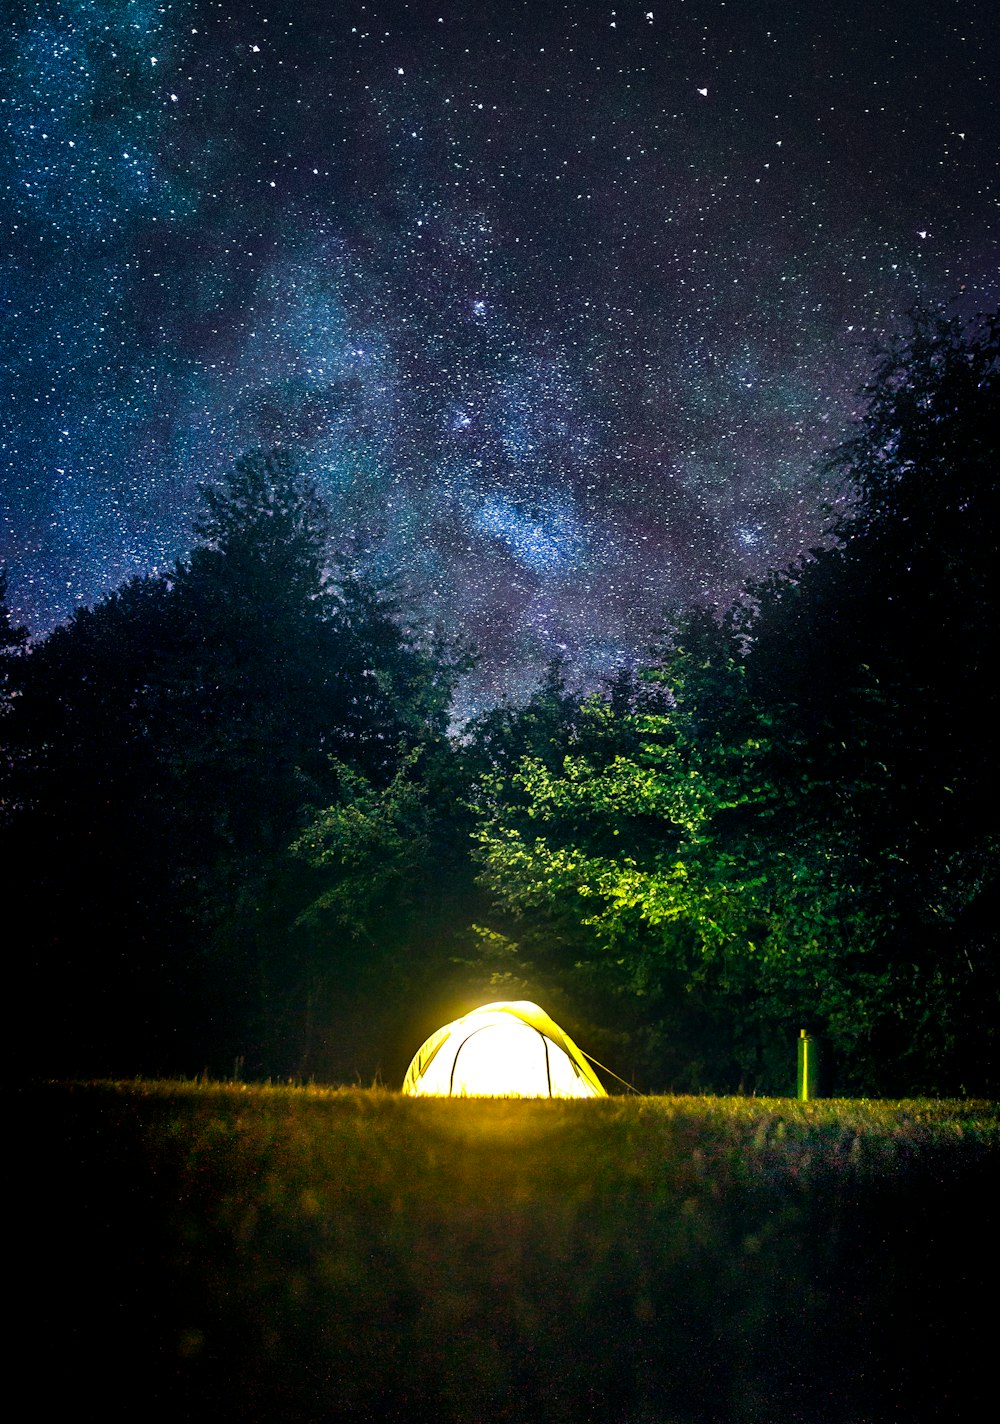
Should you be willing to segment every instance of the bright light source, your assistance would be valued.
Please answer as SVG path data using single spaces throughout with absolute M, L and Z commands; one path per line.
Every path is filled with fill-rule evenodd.
M 411 1064 L 402 1091 L 415 1095 L 507 1097 L 604 1097 L 604 1090 L 573 1041 L 538 1007 L 525 1001 L 487 1005 L 440 1029 L 421 1047 Z

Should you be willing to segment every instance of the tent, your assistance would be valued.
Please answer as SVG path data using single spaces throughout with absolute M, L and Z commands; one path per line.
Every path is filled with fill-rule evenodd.
M 403 1084 L 403 1093 L 411 1095 L 512 1097 L 603 1097 L 607 1094 L 577 1045 L 540 1007 L 526 1000 L 488 1003 L 439 1029 L 421 1046 L 410 1065 Z

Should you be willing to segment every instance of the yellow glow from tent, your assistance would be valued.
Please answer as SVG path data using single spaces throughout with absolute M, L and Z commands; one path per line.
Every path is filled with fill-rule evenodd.
M 498 1096 L 549 1096 L 549 1077 L 546 1067 L 546 1045 L 542 1035 L 513 1018 L 490 1024 L 464 1040 L 455 1059 L 451 1090 L 453 1095 Z
M 502 1001 L 484 1005 L 436 1031 L 424 1042 L 411 1062 L 402 1086 L 405 1095 L 526 1098 L 604 1097 L 605 1091 L 576 1045 L 537 1005 L 526 1001 Z

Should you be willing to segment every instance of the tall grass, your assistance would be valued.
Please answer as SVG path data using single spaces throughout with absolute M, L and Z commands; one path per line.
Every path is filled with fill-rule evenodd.
M 975 1294 L 994 1285 L 987 1257 L 994 1235 L 1000 1119 L 992 1104 L 828 1102 L 695 1098 L 557 1102 L 421 1100 L 375 1091 L 164 1083 L 40 1085 L 19 1093 L 26 1270 L 20 1296 L 28 1350 L 36 1354 L 34 1415 L 46 1419 L 68 1402 L 110 1419 L 508 1421 L 704 1422 L 957 1420 L 987 1378 L 993 1329 Z

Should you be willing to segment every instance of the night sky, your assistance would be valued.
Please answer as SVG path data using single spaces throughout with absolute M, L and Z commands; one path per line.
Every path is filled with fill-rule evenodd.
M 345 559 L 394 582 L 416 626 L 440 625 L 480 646 L 484 661 L 465 705 L 521 693 L 550 655 L 561 651 L 588 678 L 641 651 L 666 610 L 694 601 L 727 602 L 747 576 L 787 562 L 820 539 L 837 492 L 813 461 L 846 432 L 875 342 L 901 330 L 915 301 L 970 315 L 998 305 L 996 11 L 994 0 L 655 0 L 645 4 L 265 1 L 7 0 L 0 65 L 4 386 L 0 412 L 0 545 L 18 614 L 37 633 L 136 574 L 165 566 L 188 548 L 197 488 L 246 451 L 293 445 L 333 505 Z

